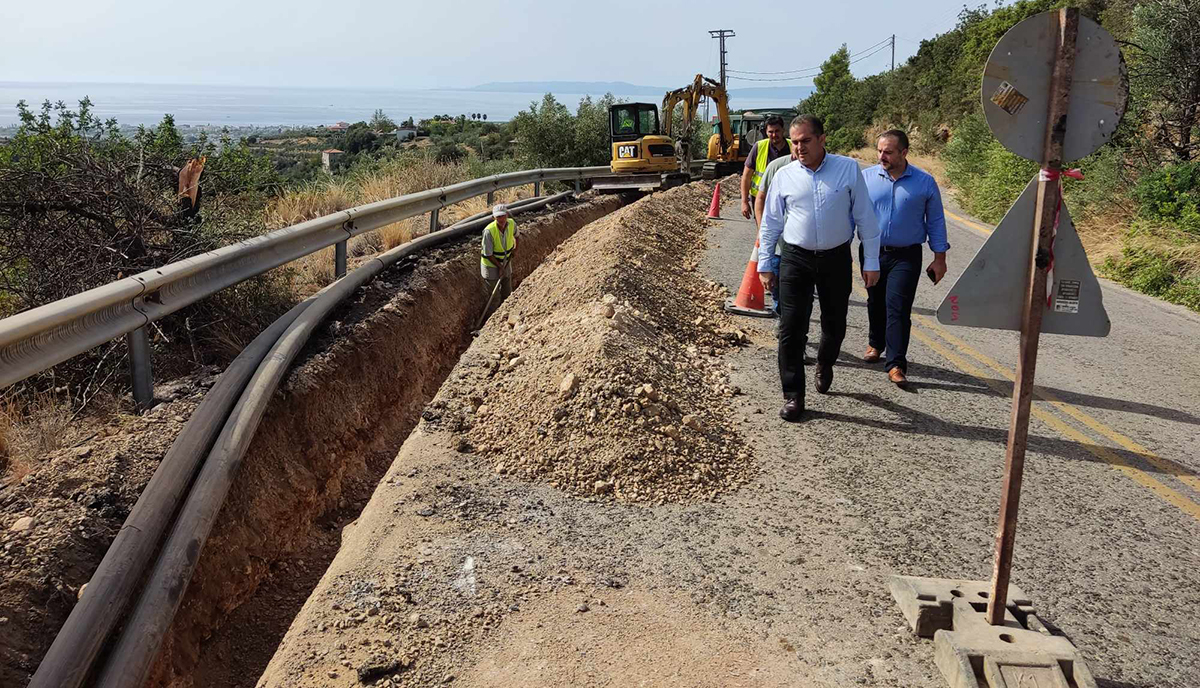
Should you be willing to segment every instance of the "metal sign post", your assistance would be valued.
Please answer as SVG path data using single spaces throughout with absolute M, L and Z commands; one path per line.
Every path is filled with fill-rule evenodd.
M 1031 402 L 1042 317 L 1045 308 L 1048 272 L 1052 264 L 1052 246 L 1057 213 L 1061 203 L 1061 172 L 1069 102 L 1076 55 L 1079 15 L 1076 8 L 1064 8 L 1056 12 L 1058 23 L 1058 42 L 1050 87 L 1049 109 L 1045 129 L 1042 160 L 1043 172 L 1039 175 L 1037 201 L 1031 240 L 1036 248 L 1027 267 L 1028 277 L 1024 300 L 1019 352 L 1009 432 L 992 582 L 987 618 L 989 625 L 1000 625 L 1004 622 L 1027 440 Z
M 1067 638 L 1047 633 L 1028 596 L 1010 582 L 1039 339 L 1042 333 L 1106 337 L 1110 329 L 1102 293 L 1062 199 L 1060 179 L 1064 163 L 1090 155 L 1111 137 L 1126 107 L 1127 87 L 1123 61 L 1112 35 L 1071 7 L 1031 16 L 1010 29 L 991 51 L 982 79 L 982 106 L 989 128 L 1006 149 L 1042 165 L 1039 175 L 1031 181 L 949 291 L 937 312 L 940 323 L 1020 331 L 1020 338 L 991 581 L 893 576 L 888 586 L 916 634 L 934 639 L 936 663 L 952 686 L 1061 686 L 1098 687 L 1079 652 Z

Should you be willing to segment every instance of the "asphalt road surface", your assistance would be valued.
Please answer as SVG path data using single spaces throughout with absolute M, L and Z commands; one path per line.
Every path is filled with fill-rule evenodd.
M 859 651 L 868 675 L 858 675 L 849 661 L 850 650 L 819 652 L 811 677 L 834 686 L 864 679 L 866 684 L 939 685 L 930 675 L 918 680 L 914 663 L 932 665 L 932 641 L 921 641 L 901 660 L 876 637 L 879 627 L 897 625 L 884 585 L 888 574 L 987 580 L 990 576 L 1018 340 L 1018 333 L 946 326 L 937 322 L 933 311 L 992 229 L 949 207 L 949 273 L 939 286 L 922 278 L 916 301 L 906 389 L 890 384 L 881 364 L 864 364 L 867 328 L 864 289 L 857 275 L 849 311 L 849 326 L 830 395 L 807 394 L 807 412 L 801 424 L 785 424 L 775 415 L 781 402 L 771 321 L 746 319 L 756 342 L 733 357 L 733 382 L 742 385 L 756 433 L 758 460 L 797 476 L 784 487 L 793 525 L 833 519 L 839 527 L 809 530 L 810 540 L 787 547 L 787 557 L 824 562 L 804 576 L 815 592 L 794 602 L 796 616 Z M 1200 316 L 1101 279 L 1112 331 L 1106 339 L 1042 335 L 1012 581 L 1031 596 L 1041 618 L 1074 641 L 1103 687 L 1200 686 L 1200 436 L 1200 361 L 1192 346 L 1200 337 Z M 711 229 L 704 269 L 736 292 L 755 232 L 731 204 L 722 211 L 726 220 Z M 815 355 L 819 309 L 814 309 L 809 352 Z

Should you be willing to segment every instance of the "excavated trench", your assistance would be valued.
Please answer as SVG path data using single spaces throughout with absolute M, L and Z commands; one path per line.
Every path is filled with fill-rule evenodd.
M 479 281 L 476 242 L 469 241 L 438 249 L 387 271 L 335 313 L 272 400 L 207 545 L 147 684 L 153 686 L 252 686 L 271 657 L 275 647 L 338 549 L 341 527 L 355 518 L 399 448 L 471 339 L 470 333 L 486 300 Z M 586 197 L 572 206 L 520 219 L 520 248 L 514 263 L 514 280 L 522 280 L 564 240 L 589 223 L 621 207 L 618 196 Z

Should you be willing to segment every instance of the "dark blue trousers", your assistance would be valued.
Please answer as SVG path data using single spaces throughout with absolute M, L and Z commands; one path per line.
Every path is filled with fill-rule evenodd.
M 885 370 L 889 371 L 897 366 L 906 374 L 908 362 L 906 356 L 910 340 L 911 322 L 911 312 L 922 269 L 922 248 L 920 244 L 899 249 L 880 250 L 880 278 L 876 285 L 868 289 L 867 307 L 869 323 L 868 344 L 872 347 L 885 352 Z M 860 244 L 860 266 L 862 263 L 862 248 Z

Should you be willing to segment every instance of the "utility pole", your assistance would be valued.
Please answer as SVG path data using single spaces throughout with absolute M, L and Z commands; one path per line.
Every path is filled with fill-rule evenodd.
M 895 41 L 896 37 L 894 33 L 891 37 L 891 67 L 890 71 L 894 71 L 895 63 Z
M 719 30 L 709 30 L 710 36 L 719 39 L 720 55 L 720 82 L 722 87 L 726 87 L 726 70 L 727 66 L 725 42 L 725 38 L 737 36 L 733 30 L 723 29 Z

